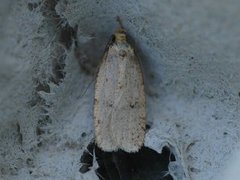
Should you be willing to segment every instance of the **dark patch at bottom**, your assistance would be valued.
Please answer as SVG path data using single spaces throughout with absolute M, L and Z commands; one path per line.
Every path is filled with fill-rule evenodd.
M 170 161 L 176 161 L 174 156 L 167 147 L 164 147 L 161 154 L 147 147 L 143 147 L 136 153 L 128 153 L 124 151 L 120 150 L 116 152 L 105 152 L 98 148 L 94 143 L 90 143 L 87 148 L 87 150 L 83 154 L 80 161 L 83 164 L 80 169 L 80 172 L 83 173 L 87 172 L 93 164 L 93 154 L 95 154 L 97 162 L 99 166 L 95 171 L 98 176 L 100 180 L 157 180 L 155 179 L 162 180 L 173 180 L 173 178 L 168 172 L 168 166 Z M 95 150 L 95 153 L 92 152 Z

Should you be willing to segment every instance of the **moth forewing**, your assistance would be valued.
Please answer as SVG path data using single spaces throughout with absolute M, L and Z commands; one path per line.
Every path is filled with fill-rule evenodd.
M 116 151 L 121 149 L 127 152 L 137 152 L 142 147 L 144 142 L 146 118 L 145 98 L 143 78 L 140 62 L 131 46 L 127 41 L 125 32 L 122 28 L 115 33 L 115 40 L 108 48 L 105 53 L 97 75 L 95 90 L 94 113 L 94 118 L 96 141 L 97 145 L 104 151 Z

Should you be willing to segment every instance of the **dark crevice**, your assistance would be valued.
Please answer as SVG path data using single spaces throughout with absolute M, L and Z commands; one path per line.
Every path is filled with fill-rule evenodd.
M 39 7 L 39 5 L 42 3 L 38 2 L 39 3 L 35 2 L 33 3 L 28 3 L 27 6 L 30 11 L 32 11 Z
M 45 104 L 45 100 L 39 96 L 39 94 L 35 91 L 34 93 L 33 91 L 33 96 L 31 100 L 27 103 L 30 107 L 35 107 L 33 106 Z
M 52 80 L 53 83 L 59 85 L 59 83 L 61 83 L 65 76 L 64 67 L 65 69 L 65 62 L 66 56 L 67 55 L 63 54 L 61 55 L 59 56 L 61 57 L 55 58 L 53 59 L 52 63 L 53 67 L 52 68 L 53 76 L 54 76 Z M 65 52 L 64 51 L 64 49 L 60 47 L 59 46 L 59 51 Z
M 27 158 L 26 161 L 26 165 L 29 167 L 34 167 L 34 162 L 32 158 Z
M 21 145 L 23 141 L 23 136 L 21 132 L 21 128 L 19 123 L 17 122 L 16 124 L 17 128 L 18 140 Z
M 157 180 L 155 179 L 162 180 L 173 180 L 173 177 L 169 174 L 168 170 L 168 166 L 171 161 L 175 161 L 175 157 L 170 151 L 168 147 L 164 147 L 161 154 L 147 147 L 143 147 L 136 153 L 128 153 L 121 150 L 114 152 L 105 152 L 100 149 L 92 143 L 90 143 L 86 150 L 83 154 L 80 160 L 82 165 L 80 169 L 80 173 L 85 173 L 90 170 L 93 165 L 93 156 L 95 153 L 95 157 L 98 164 L 98 168 L 95 171 L 99 178 L 99 179 L 112 180 Z
M 35 90 L 38 92 L 43 91 L 47 93 L 50 93 L 50 88 L 48 84 L 47 83 L 43 83 L 37 82 L 37 85 Z
M 84 151 L 82 156 L 81 157 L 80 161 L 82 164 L 82 165 L 79 170 L 82 173 L 84 173 L 90 170 L 90 166 L 91 168 L 93 164 L 93 151 L 95 146 L 94 143 L 90 143 L 87 147 L 87 150 Z
M 37 146 L 39 147 L 43 145 L 43 143 L 41 139 L 41 135 L 46 134 L 50 134 L 49 130 L 45 130 L 47 129 L 45 128 L 47 125 L 52 123 L 52 121 L 50 117 L 48 116 L 50 115 L 45 115 L 46 116 L 42 116 L 40 119 L 39 117 L 38 123 L 36 129 L 36 135 L 40 137 L 38 140 Z
M 73 29 L 69 24 L 67 24 L 63 27 L 62 27 L 59 38 L 59 42 L 64 45 L 67 49 L 70 49 L 71 45 L 72 47 L 73 39 L 76 46 L 77 44 L 76 38 L 77 34 L 77 28 L 79 27 L 75 26 Z
M 42 130 L 38 125 L 36 129 L 36 134 L 39 135 L 44 134 L 44 130 Z
M 45 127 L 52 123 L 52 119 L 48 114 L 49 105 L 46 104 L 46 100 L 40 96 L 40 92 L 50 93 L 51 91 L 49 84 L 52 83 L 59 85 L 64 79 L 66 74 L 65 69 L 66 64 L 65 61 L 67 56 L 66 51 L 70 50 L 72 46 L 74 41 L 76 41 L 76 35 L 77 27 L 74 28 L 70 26 L 68 22 L 58 14 L 55 8 L 59 0 L 42 0 L 39 4 L 33 3 L 28 3 L 28 7 L 31 11 L 39 7 L 41 13 L 44 18 L 43 23 L 46 29 L 51 31 L 50 34 L 54 34 L 56 37 L 50 42 L 52 58 L 51 57 L 52 75 L 46 77 L 45 72 L 41 78 L 41 75 L 32 80 L 36 83 L 36 87 L 33 93 L 33 97 L 28 104 L 32 107 L 35 106 L 39 106 L 41 115 L 39 117 L 36 129 L 36 135 L 39 136 L 38 142 L 39 140 L 38 146 L 41 146 L 43 144 L 42 140 L 41 135 L 50 133 Z M 43 81 L 42 77 L 45 77 Z
M 152 127 L 151 126 L 150 124 L 146 124 L 146 130 L 148 130 Z
M 55 8 L 59 0 L 42 0 L 42 2 L 41 11 L 43 16 L 49 19 L 49 21 L 53 21 L 53 22 L 57 21 L 61 20 L 60 19 L 59 15 L 57 15 Z

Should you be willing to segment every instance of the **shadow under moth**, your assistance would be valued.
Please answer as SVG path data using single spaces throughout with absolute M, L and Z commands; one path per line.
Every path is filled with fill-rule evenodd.
M 146 119 L 145 95 L 144 88 L 143 76 L 139 60 L 134 51 L 133 47 L 128 42 L 126 32 L 119 19 L 120 27 L 114 34 L 112 42 L 108 46 L 104 55 L 100 66 L 98 72 L 95 87 L 94 112 L 94 119 L 96 142 L 98 147 L 107 152 L 116 151 L 120 149 L 129 152 L 136 152 L 143 146 L 145 133 Z

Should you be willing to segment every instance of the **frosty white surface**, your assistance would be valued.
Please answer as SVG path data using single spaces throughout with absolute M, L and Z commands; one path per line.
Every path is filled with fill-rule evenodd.
M 120 15 L 126 28 L 133 38 L 143 60 L 147 91 L 147 120 L 152 123 L 151 135 L 168 139 L 174 145 L 173 149 L 179 152 L 178 160 L 182 167 L 181 171 L 193 179 L 212 179 L 218 175 L 232 155 L 233 151 L 239 149 L 240 127 L 239 101 L 240 83 L 240 54 L 239 47 L 240 37 L 239 24 L 240 10 L 240 2 L 235 0 L 225 1 L 214 0 L 190 1 L 141 0 L 134 2 L 129 0 L 117 1 L 93 1 L 83 0 L 79 1 L 69 0 L 67 4 L 60 0 L 55 7 L 56 12 L 62 19 L 72 27 L 78 24 L 78 34 L 80 57 L 89 62 L 100 60 L 109 36 L 117 28 L 116 15 Z M 85 74 L 79 67 L 78 59 L 72 49 L 67 50 L 55 40 L 59 28 L 40 12 L 41 5 L 35 8 L 27 5 L 28 1 L 13 1 L 2 1 L 0 18 L 2 23 L 0 30 L 0 122 L 0 172 L 2 179 L 52 179 L 56 178 L 67 179 L 82 179 L 79 169 L 79 159 L 82 152 L 93 136 L 93 122 L 92 113 L 93 86 L 88 87 L 95 77 Z M 59 56 L 59 52 L 66 56 L 64 69 L 65 76 L 57 86 L 51 80 L 53 59 Z M 52 122 L 42 127 L 46 133 L 37 136 L 36 129 L 41 116 L 49 116 Z M 43 104 L 34 104 L 34 92 L 38 93 Z M 161 151 L 163 141 L 156 141 L 157 150 Z M 154 143 L 152 137 L 145 140 L 146 145 Z M 43 86 L 36 92 L 36 88 L 40 81 Z M 88 91 L 81 96 L 87 87 Z M 39 140 L 43 144 L 38 147 Z M 84 131 L 87 136 L 82 136 Z M 151 137 L 147 132 L 146 136 Z

